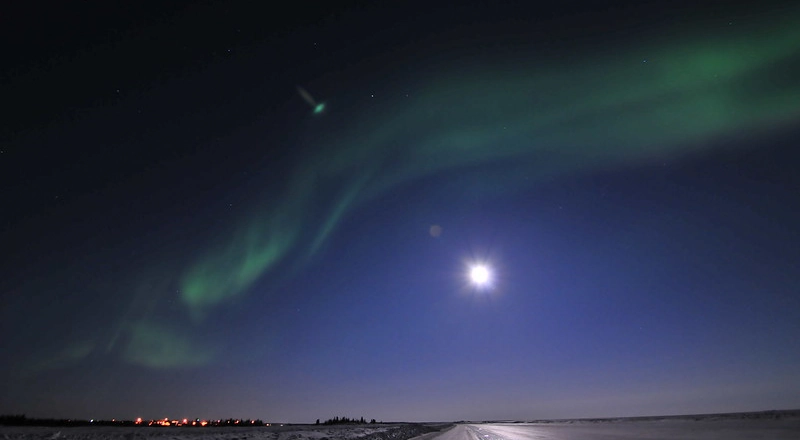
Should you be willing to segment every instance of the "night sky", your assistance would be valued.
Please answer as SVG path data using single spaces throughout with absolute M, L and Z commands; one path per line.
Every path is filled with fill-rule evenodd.
M 535 2 L 292 2 L 278 6 L 221 2 L 161 2 L 155 7 L 132 2 L 17 2 L 2 11 L 0 162 L 0 414 L 77 418 L 245 417 L 302 423 L 337 416 L 409 421 L 560 418 L 728 412 L 800 407 L 800 49 L 800 8 L 796 2 L 662 2 L 602 1 Z M 467 274 L 476 263 L 490 268 L 489 285 L 475 286 Z

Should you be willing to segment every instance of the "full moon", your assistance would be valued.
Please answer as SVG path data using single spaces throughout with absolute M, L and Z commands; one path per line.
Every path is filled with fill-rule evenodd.
M 491 276 L 489 269 L 485 266 L 481 265 L 476 265 L 471 268 L 470 273 L 470 278 L 473 284 L 480 287 L 487 285 L 489 283 Z

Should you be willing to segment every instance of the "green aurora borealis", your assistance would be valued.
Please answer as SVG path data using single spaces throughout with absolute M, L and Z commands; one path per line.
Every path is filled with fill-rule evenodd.
M 544 176 L 607 167 L 623 166 L 701 152 L 708 141 L 728 136 L 738 136 L 791 123 L 800 117 L 800 84 L 791 73 L 800 61 L 800 29 L 795 24 L 800 16 L 794 11 L 764 22 L 719 27 L 665 44 L 656 41 L 592 55 L 578 54 L 558 65 L 534 66 L 511 59 L 492 66 L 475 66 L 430 78 L 411 97 L 397 105 L 364 114 L 348 115 L 352 126 L 339 129 L 334 137 L 321 136 L 319 148 L 300 162 L 281 202 L 248 221 L 224 242 L 190 264 L 181 279 L 182 301 L 199 317 L 208 308 L 245 293 L 251 285 L 301 245 L 307 255 L 314 254 L 352 208 L 409 181 L 441 172 L 501 161 L 523 166 L 527 185 Z M 337 189 L 334 199 L 322 204 L 320 194 L 333 186 Z M 323 205 L 322 222 L 314 222 L 310 213 L 319 211 Z
M 677 159 L 721 147 L 723 140 L 751 137 L 800 122 L 800 10 L 794 8 L 733 23 L 692 23 L 639 40 L 565 52 L 559 59 L 543 61 L 521 50 L 517 56 L 499 55 L 489 63 L 463 59 L 451 61 L 424 57 L 413 65 L 413 87 L 388 101 L 359 101 L 366 91 L 349 88 L 327 93 L 308 86 L 327 105 L 323 114 L 313 115 L 304 107 L 308 135 L 295 148 L 301 150 L 281 193 L 264 196 L 250 208 L 250 214 L 228 221 L 226 232 L 215 231 L 198 252 L 154 259 L 151 268 L 118 295 L 131 302 L 122 318 L 115 318 L 109 337 L 77 337 L 49 360 L 38 356 L 27 363 L 41 369 L 77 362 L 95 352 L 113 353 L 127 363 L 154 369 L 201 366 L 216 360 L 215 340 L 203 340 L 192 331 L 209 323 L 211 311 L 249 295 L 255 283 L 267 275 L 279 275 L 301 267 L 324 252 L 325 243 L 354 209 L 409 183 L 443 173 L 468 173 L 485 165 L 504 169 L 496 179 L 498 192 L 533 186 L 543 178 Z M 168 298 L 179 303 L 179 318 L 157 314 L 158 302 Z

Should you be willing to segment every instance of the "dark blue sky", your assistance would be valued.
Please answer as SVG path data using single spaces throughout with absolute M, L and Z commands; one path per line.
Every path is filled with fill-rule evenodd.
M 2 71 L 2 92 L 12 113 L 3 123 L 0 150 L 2 201 L 0 285 L 1 414 L 75 418 L 246 417 L 301 423 L 338 415 L 393 420 L 526 419 L 742 411 L 800 407 L 800 306 L 798 264 L 800 260 L 800 188 L 797 122 L 800 118 L 798 9 L 787 1 L 742 8 L 720 5 L 577 2 L 554 5 L 409 4 L 389 7 L 357 1 L 323 9 L 302 4 L 282 13 L 215 2 L 122 8 L 90 2 L 76 8 L 18 7 L 2 38 L 14 42 Z M 495 275 L 491 289 L 477 289 L 468 282 L 467 269 L 475 262 L 487 263 Z M 317 116 L 296 90 L 299 85 L 327 109 Z

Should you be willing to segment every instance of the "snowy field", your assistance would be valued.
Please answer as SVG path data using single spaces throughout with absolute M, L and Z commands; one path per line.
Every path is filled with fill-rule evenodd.
M 754 440 L 800 440 L 800 411 L 794 411 L 775 416 L 732 415 L 600 420 L 546 421 L 522 423 L 464 423 L 453 426 L 449 424 L 407 424 L 318 426 L 314 425 L 292 425 L 250 428 L 215 427 L 211 428 L 148 427 L 20 427 L 0 426 L 0 440 L 9 439 L 46 440 L 74 439 L 97 440 L 103 439 L 204 440 L 220 439 L 227 440 L 398 440 L 566 440 Z
M 360 426 L 333 426 L 293 425 L 247 428 L 218 427 L 208 428 L 152 427 L 66 427 L 62 428 L 42 427 L 18 427 L 0 426 L 0 440 L 22 439 L 31 440 L 95 440 L 108 439 L 133 440 L 137 439 L 170 440 L 210 440 L 214 439 L 233 440 L 404 440 L 434 431 L 430 426 L 415 424 L 390 424 L 392 425 Z

